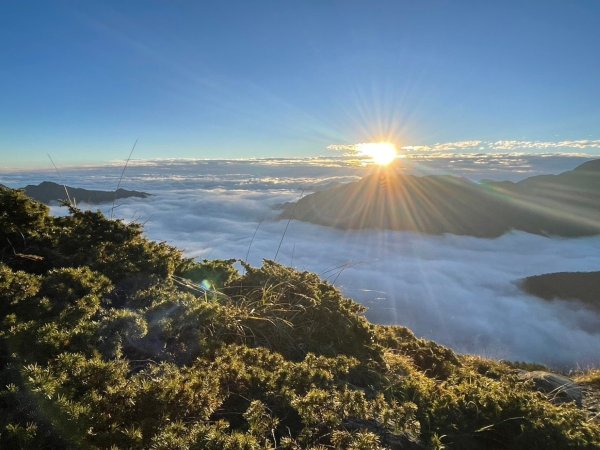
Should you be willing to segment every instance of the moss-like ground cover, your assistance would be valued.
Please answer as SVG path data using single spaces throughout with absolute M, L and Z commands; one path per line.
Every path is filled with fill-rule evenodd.
M 68 217 L 52 218 L 45 206 L 29 199 L 22 192 L 0 188 L 0 448 L 265 449 L 491 448 L 554 449 L 600 447 L 600 428 L 575 404 L 554 405 L 528 382 L 519 382 L 513 367 L 497 361 L 459 355 L 432 342 L 418 339 L 407 328 L 375 325 L 363 318 L 364 308 L 312 273 L 297 271 L 267 260 L 260 269 L 246 266 L 242 274 L 234 268 L 235 261 L 193 262 L 171 246 L 146 240 L 139 225 L 109 220 L 99 213 L 72 209 Z

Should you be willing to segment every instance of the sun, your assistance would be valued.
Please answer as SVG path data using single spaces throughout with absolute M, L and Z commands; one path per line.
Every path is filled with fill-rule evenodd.
M 393 143 L 385 142 L 379 142 L 377 143 L 365 143 L 357 144 L 356 148 L 359 154 L 370 157 L 373 161 L 376 164 L 384 166 L 392 162 L 397 156 L 397 151 L 396 147 Z

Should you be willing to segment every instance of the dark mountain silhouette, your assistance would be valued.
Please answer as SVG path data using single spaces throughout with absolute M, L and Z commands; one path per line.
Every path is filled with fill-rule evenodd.
M 485 237 L 496 237 L 514 229 L 536 234 L 566 236 L 584 236 L 600 234 L 600 159 L 584 163 L 573 170 L 557 175 L 547 175 L 531 177 L 516 183 L 506 181 L 477 183 L 455 176 L 416 176 L 399 174 L 392 169 L 381 169 L 356 182 L 341 185 L 308 195 L 297 202 L 284 205 L 280 218 L 291 218 L 344 229 L 393 229 L 435 234 L 447 233 Z
M 593 272 L 567 272 L 551 273 L 527 277 L 521 281 L 521 287 L 528 293 L 542 298 L 547 300 L 558 299 L 577 299 L 599 310 L 600 310 L 600 271 Z
M 95 204 L 109 202 L 119 199 L 133 197 L 145 198 L 151 195 L 147 193 L 138 191 L 131 191 L 123 189 L 119 189 L 115 191 L 108 191 L 90 190 L 66 186 L 71 200 L 81 203 Z M 32 198 L 47 204 L 57 203 L 61 200 L 66 199 L 65 186 L 56 183 L 45 181 L 37 185 L 29 185 L 22 188 L 27 195 Z

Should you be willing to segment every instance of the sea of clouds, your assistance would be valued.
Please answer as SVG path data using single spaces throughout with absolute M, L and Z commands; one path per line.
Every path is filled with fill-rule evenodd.
M 498 358 L 539 362 L 562 368 L 600 366 L 600 314 L 576 302 L 556 301 L 549 302 L 524 294 L 516 282 L 525 276 L 550 272 L 600 270 L 600 237 L 571 239 L 542 237 L 519 232 L 492 239 L 449 235 L 433 236 L 387 231 L 345 231 L 294 221 L 277 221 L 277 206 L 334 183 L 352 181 L 362 176 L 370 170 L 344 158 L 327 158 L 296 160 L 281 159 L 230 161 L 177 160 L 131 161 L 121 183 L 122 188 L 142 190 L 153 194 L 150 198 L 120 200 L 113 211 L 116 217 L 144 223 L 147 236 L 183 248 L 187 255 L 199 258 L 238 258 L 259 266 L 265 257 L 302 270 L 314 271 L 340 288 L 344 293 L 369 307 L 367 315 L 374 322 L 409 326 L 418 336 L 433 339 L 458 351 Z M 534 175 L 569 170 L 591 158 L 582 155 L 456 154 L 415 156 L 401 161 L 402 169 L 409 173 L 448 173 L 474 179 L 517 180 Z M 13 187 L 49 180 L 85 188 L 111 190 L 117 186 L 123 165 L 117 163 L 113 166 L 62 169 L 60 177 L 54 170 L 1 172 L 0 183 Z M 113 205 L 100 205 L 99 209 L 109 213 Z M 52 207 L 53 214 L 63 214 L 65 209 Z

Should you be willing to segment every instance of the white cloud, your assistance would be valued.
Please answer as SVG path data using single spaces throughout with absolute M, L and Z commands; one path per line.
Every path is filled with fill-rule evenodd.
M 406 151 L 420 151 L 437 152 L 460 151 L 468 150 L 473 149 L 479 149 L 482 145 L 484 141 L 476 140 L 468 140 L 466 141 L 460 141 L 444 143 L 437 143 L 433 145 L 409 146 L 405 146 L 401 147 L 401 150 Z
M 408 145 L 401 147 L 401 150 L 407 152 L 453 152 L 469 150 L 476 150 L 489 152 L 506 151 L 510 152 L 523 151 L 547 151 L 560 150 L 564 151 L 600 149 L 600 140 L 574 140 L 552 141 L 505 140 L 491 141 L 473 140 L 462 141 L 443 143 L 438 143 L 430 145 Z

